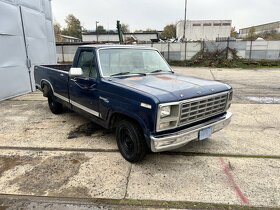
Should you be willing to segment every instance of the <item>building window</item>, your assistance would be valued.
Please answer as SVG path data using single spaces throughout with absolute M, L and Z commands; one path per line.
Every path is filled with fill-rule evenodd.
M 204 23 L 203 26 L 211 26 L 211 23 Z
M 201 24 L 193 24 L 193 26 L 201 26 Z
M 212 25 L 217 26 L 221 26 L 221 23 L 215 23 Z
M 231 23 L 223 23 L 223 26 L 231 26 Z

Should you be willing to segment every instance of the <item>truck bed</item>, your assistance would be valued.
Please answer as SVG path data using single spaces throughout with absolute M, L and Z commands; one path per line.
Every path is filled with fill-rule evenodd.
M 51 68 L 51 69 L 63 71 L 69 72 L 72 65 L 41 65 L 41 67 Z

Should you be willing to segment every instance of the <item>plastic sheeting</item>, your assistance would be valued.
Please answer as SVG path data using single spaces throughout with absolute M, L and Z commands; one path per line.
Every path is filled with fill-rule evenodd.
M 34 91 L 35 86 L 33 69 L 34 65 L 47 64 L 56 64 L 56 53 L 52 20 L 51 4 L 49 0 L 0 0 L 0 63 L 0 100 L 1 100 L 28 92 L 31 92 L 31 85 Z M 27 66 L 27 55 L 31 62 L 32 66 L 29 70 Z M 30 69 L 31 74 L 28 73 Z

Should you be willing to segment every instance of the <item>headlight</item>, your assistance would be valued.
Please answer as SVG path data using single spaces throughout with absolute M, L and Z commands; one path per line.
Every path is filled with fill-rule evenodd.
M 229 94 L 229 101 L 231 101 L 233 97 L 233 94 L 232 90 Z
M 171 106 L 165 106 L 161 108 L 160 113 L 160 117 L 162 118 L 166 118 L 164 117 L 170 116 L 171 112 Z
M 163 105 L 159 105 L 157 124 L 157 131 L 167 130 L 168 129 L 175 128 L 179 119 L 179 105 L 178 103 L 174 104 L 170 103 L 170 104 Z

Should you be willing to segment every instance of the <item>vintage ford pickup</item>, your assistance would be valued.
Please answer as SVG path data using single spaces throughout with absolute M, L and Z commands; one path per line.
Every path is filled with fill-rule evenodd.
M 220 82 L 179 75 L 174 73 L 166 61 L 156 49 L 137 46 L 109 45 L 92 45 L 79 47 L 73 61 L 73 65 L 49 65 L 35 66 L 34 72 L 36 87 L 42 91 L 44 96 L 48 98 L 49 109 L 55 114 L 61 113 L 64 106 L 84 115 L 96 123 L 106 128 L 115 128 L 117 144 L 120 152 L 125 159 L 131 162 L 137 162 L 143 159 L 147 151 L 159 152 L 171 150 L 181 147 L 193 140 L 205 140 L 213 133 L 220 130 L 229 124 L 232 114 L 227 111 L 231 105 L 232 95 L 232 88 L 228 85 Z

